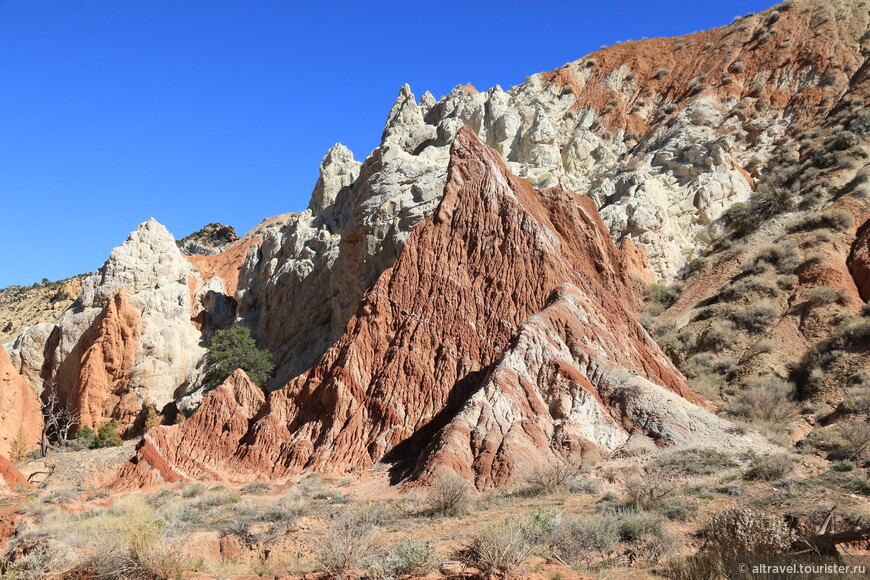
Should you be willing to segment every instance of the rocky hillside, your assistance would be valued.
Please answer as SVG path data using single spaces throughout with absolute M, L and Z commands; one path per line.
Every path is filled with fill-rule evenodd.
M 210 223 L 197 231 L 175 242 L 184 255 L 212 255 L 222 252 L 228 246 L 239 239 L 233 227 L 217 223 Z
M 448 453 L 452 438 L 430 443 L 437 429 L 455 433 L 504 427 L 503 419 L 460 414 L 462 405 L 492 407 L 492 390 L 508 389 L 515 404 L 539 410 L 522 385 L 495 388 L 510 372 L 495 363 L 501 359 L 528 366 L 528 373 L 552 373 L 553 353 L 568 348 L 566 364 L 592 385 L 597 397 L 594 425 L 611 415 L 629 423 L 608 382 L 590 361 L 615 357 L 615 345 L 627 346 L 615 366 L 698 402 L 681 377 L 633 322 L 642 285 L 655 281 L 660 288 L 686 277 L 685 293 L 672 288 L 662 294 L 679 300 L 656 320 L 644 320 L 666 351 L 693 381 L 697 373 L 685 361 L 715 359 L 723 348 L 745 348 L 727 338 L 673 345 L 674 337 L 706 335 L 712 323 L 755 331 L 758 303 L 751 312 L 715 310 L 712 293 L 737 279 L 735 267 L 742 238 L 758 276 L 779 258 L 760 250 L 764 242 L 778 243 L 776 228 L 802 233 L 815 228 L 802 222 L 835 210 L 851 215 L 840 240 L 831 237 L 831 260 L 815 259 L 836 272 L 805 275 L 801 284 L 826 285 L 843 292 L 844 316 L 857 315 L 859 302 L 848 268 L 860 273 L 865 255 L 849 248 L 864 211 L 853 193 L 862 191 L 864 68 L 868 12 L 854 2 L 792 1 L 718 29 L 676 38 L 628 42 L 602 50 L 505 91 L 498 86 L 483 93 L 464 85 L 437 101 L 427 92 L 418 101 L 406 85 L 390 111 L 380 145 L 361 162 L 340 144 L 325 154 L 308 209 L 271 218 L 217 254 L 184 256 L 166 229 L 152 220 L 141 225 L 82 286 L 81 298 L 57 320 L 30 326 L 8 346 L 13 365 L 38 394 L 49 387 L 91 427 L 115 418 L 130 436 L 144 424 L 145 415 L 197 408 L 205 345 L 214 330 L 234 324 L 247 325 L 277 363 L 265 405 L 282 409 L 273 441 L 285 441 L 286 469 L 325 468 L 324 453 L 344 437 L 361 437 L 331 467 L 377 462 L 406 439 L 410 455 L 432 443 L 432 453 Z M 512 215 L 528 228 L 514 233 L 496 228 L 489 239 L 471 238 L 460 230 L 434 235 L 452 201 L 446 195 L 466 186 L 448 167 L 463 167 L 463 155 L 476 159 L 475 179 L 511 184 L 509 196 L 481 186 L 467 196 L 491 200 L 472 217 L 480 224 L 507 219 L 508 199 L 519 198 Z M 434 327 L 429 334 L 410 333 L 422 344 L 393 343 L 406 329 L 405 313 L 427 311 L 424 322 L 445 316 L 430 303 L 447 287 L 454 294 L 450 309 L 479 298 L 489 308 L 486 321 L 466 312 L 476 331 Z M 489 256 L 521 278 L 503 279 L 501 273 L 460 258 L 453 278 L 440 283 L 428 252 L 460 252 L 457 239 L 476 252 L 499 243 L 502 254 Z M 454 343 L 455 368 L 446 374 L 421 374 L 416 357 Z M 422 375 L 433 383 L 421 393 L 403 392 L 398 417 L 384 407 L 392 396 L 385 385 L 420 384 Z M 835 327 L 826 319 L 789 356 L 803 357 L 813 340 L 837 340 Z M 531 257 L 528 236 L 556 246 L 543 262 L 558 264 L 549 275 Z M 457 470 L 469 475 L 467 464 L 481 465 L 479 441 L 468 452 L 449 451 Z M 365 309 L 382 296 L 402 316 L 373 322 Z M 511 480 L 509 467 L 496 476 L 492 465 L 476 472 L 482 486 Z M 563 434 L 576 452 L 604 435 Z M 778 295 L 780 313 L 793 312 L 802 288 L 796 294 Z M 560 340 L 548 335 L 572 316 L 584 321 L 583 328 L 566 328 Z M 541 355 L 507 350 L 512 341 L 537 343 Z M 784 362 L 771 372 L 800 383 L 800 371 L 787 371 Z M 607 318 L 595 321 L 600 306 L 585 303 L 590 296 L 604 301 Z M 603 438 L 609 450 L 627 433 L 618 430 Z M 542 425 L 531 440 L 541 443 L 555 427 Z M 400 365 L 397 347 L 421 352 Z M 230 239 L 222 227 L 210 227 L 204 237 Z M 432 247 L 405 246 L 430 234 Z M 711 267 L 719 279 L 696 287 Z M 403 288 L 428 288 L 431 294 L 401 294 Z M 616 246 L 598 239 L 603 226 Z
M 380 144 L 361 161 L 340 144 L 325 153 L 307 210 L 270 217 L 241 238 L 218 223 L 178 241 L 154 219 L 143 222 L 95 273 L 69 282 L 0 290 L 0 314 L 8 340 L 0 358 L 0 543 L 12 538 L 0 561 L 0 575 L 84 577 L 313 577 L 491 577 L 527 573 L 527 578 L 715 578 L 729 576 L 735 554 L 863 553 L 867 549 L 870 484 L 870 75 L 870 10 L 864 1 L 791 0 L 723 27 L 680 37 L 632 41 L 608 47 L 509 89 L 460 86 L 439 100 L 403 87 L 389 113 Z M 275 368 L 267 384 L 256 385 L 241 368 L 208 393 L 202 387 L 210 338 L 235 326 L 271 353 Z M 40 404 L 54 396 L 80 423 L 100 431 L 26 461 L 42 431 Z
M 55 282 L 46 281 L 29 286 L 11 286 L 0 290 L 0 343 L 11 341 L 23 331 L 34 324 L 43 323 L 55 323 L 78 297 L 81 291 L 81 283 L 84 276 L 78 276 Z

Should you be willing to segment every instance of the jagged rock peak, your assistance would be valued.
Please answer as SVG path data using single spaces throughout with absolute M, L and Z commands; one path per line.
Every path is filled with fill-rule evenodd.
M 359 176 L 362 163 L 355 160 L 352 152 L 341 143 L 337 143 L 327 151 L 321 162 L 318 178 L 310 200 L 309 209 L 317 215 L 328 211 L 335 201 L 336 197 L 342 188 L 350 186 Z
M 188 255 L 213 255 L 221 252 L 230 244 L 240 239 L 233 226 L 216 223 L 209 223 L 201 229 L 175 242 L 183 254 Z

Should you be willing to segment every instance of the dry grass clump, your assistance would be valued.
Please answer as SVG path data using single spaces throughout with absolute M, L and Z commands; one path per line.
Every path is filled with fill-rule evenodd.
M 853 223 L 853 217 L 849 212 L 842 210 L 836 209 L 820 213 L 810 215 L 794 223 L 789 226 L 789 231 L 795 232 L 822 229 L 843 232 L 850 228 Z
M 744 389 L 740 391 L 729 406 L 729 412 L 737 416 L 774 423 L 790 420 L 797 414 L 797 408 L 793 401 L 794 389 L 789 383 L 775 377 L 769 377 L 749 381 Z
M 342 510 L 323 535 L 323 540 L 316 553 L 316 560 L 322 570 L 328 574 L 339 577 L 353 570 L 363 570 L 373 559 L 378 557 L 382 542 L 376 527 L 369 519 L 362 517 L 350 510 Z
M 475 536 L 470 544 L 460 554 L 462 560 L 484 572 L 501 572 L 507 574 L 516 572 L 519 567 L 529 556 L 533 547 L 533 538 L 527 525 L 519 519 L 509 517 L 505 522 L 491 525 Z
M 730 283 L 723 288 L 720 293 L 720 297 L 725 300 L 736 300 L 752 294 L 759 294 L 773 297 L 779 294 L 780 289 L 775 283 L 765 278 L 758 276 L 750 276 Z
M 366 569 L 367 577 L 373 580 L 391 580 L 401 576 L 424 577 L 438 569 L 442 561 L 437 555 L 434 544 L 428 541 L 406 540 L 391 546 L 372 562 L 367 565 Z
M 750 460 L 750 465 L 743 477 L 747 480 L 772 481 L 781 479 L 792 472 L 794 468 L 794 464 L 790 458 L 783 454 L 766 454 L 752 457 Z
M 813 287 L 809 292 L 809 302 L 816 306 L 821 306 L 836 303 L 844 304 L 847 300 L 846 296 L 843 292 L 830 287 L 822 285 Z
M 182 548 L 186 542 L 180 537 L 174 537 L 156 521 L 152 522 L 139 522 L 137 526 L 132 527 L 114 543 L 92 556 L 86 567 L 93 569 L 98 577 L 113 580 L 152 580 L 156 578 L 179 578 L 192 564 Z
M 713 351 L 724 349 L 731 346 L 739 336 L 733 321 L 725 319 L 714 319 L 706 330 L 702 335 L 698 345 Z
M 694 477 L 714 474 L 738 466 L 731 456 L 721 451 L 714 449 L 700 449 L 696 448 L 671 452 L 661 456 L 654 462 L 657 468 L 669 473 Z
M 743 265 L 742 269 L 748 273 L 759 274 L 765 271 L 767 265 L 773 266 L 780 274 L 790 274 L 797 268 L 800 263 L 800 253 L 797 242 L 790 238 L 786 238 L 771 244 L 766 244 L 761 247 L 755 257 Z
M 15 560 L 10 562 L 5 560 L 0 561 L 0 578 L 11 580 L 42 580 L 56 574 L 69 571 L 75 565 L 75 555 L 73 549 L 69 546 L 52 538 L 40 537 L 34 537 L 12 543 L 9 552 L 16 552 L 20 554 Z
M 244 494 L 257 495 L 262 495 L 268 493 L 272 490 L 272 486 L 268 483 L 264 482 L 254 482 L 241 487 L 240 493 Z
M 581 563 L 588 566 L 596 560 L 607 558 L 615 552 L 620 542 L 620 536 L 617 528 L 613 523 L 611 519 L 599 516 L 583 516 L 572 518 L 566 518 L 553 525 L 549 532 L 548 543 L 561 558 L 571 564 Z
M 471 486 L 466 480 L 452 472 L 443 472 L 438 475 L 429 489 L 425 513 L 429 515 L 435 515 L 456 516 L 470 511 L 473 496 Z
M 730 318 L 737 326 L 746 330 L 752 333 L 757 333 L 767 328 L 779 315 L 779 310 L 770 304 L 761 302 L 751 304 L 745 308 L 731 313 Z
M 574 476 L 578 473 L 577 469 L 573 466 L 563 462 L 558 462 L 550 465 L 542 465 L 536 466 L 526 478 L 527 487 L 521 490 L 521 495 L 532 496 L 537 496 L 548 495 L 568 491 L 569 484 Z

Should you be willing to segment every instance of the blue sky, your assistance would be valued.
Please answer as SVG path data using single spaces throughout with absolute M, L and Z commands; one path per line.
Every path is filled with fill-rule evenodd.
M 533 73 L 553 69 L 615 41 L 682 34 L 730 23 L 734 16 L 768 8 L 773 0 L 713 2 L 690 0 L 582 2 L 450 2 L 300 2 L 257 0 L 0 0 L 0 286 L 60 278 L 96 269 L 137 224 L 153 215 L 179 238 L 212 221 L 235 225 L 240 235 L 268 216 L 306 208 L 322 156 L 336 141 L 346 144 L 361 161 L 378 142 L 387 113 L 402 83 L 408 82 L 418 97 L 428 88 L 438 98 L 457 84 L 471 83 L 482 90 L 499 83 L 506 89 Z

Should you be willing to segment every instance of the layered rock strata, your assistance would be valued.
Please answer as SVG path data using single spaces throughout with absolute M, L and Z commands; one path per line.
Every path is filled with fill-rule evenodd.
M 204 477 L 234 481 L 291 476 L 309 470 L 346 472 L 368 468 L 380 461 L 401 463 L 420 459 L 418 471 L 431 468 L 450 447 L 450 467 L 466 475 L 472 473 L 480 487 L 511 482 L 534 463 L 552 456 L 578 464 L 589 449 L 606 453 L 621 445 L 632 431 L 647 433 L 664 445 L 684 443 L 696 423 L 706 423 L 711 444 L 728 441 L 722 423 L 694 404 L 701 401 L 633 317 L 639 306 L 635 283 L 590 199 L 556 188 L 536 190 L 526 181 L 512 176 L 498 154 L 485 146 L 470 128 L 462 128 L 454 141 L 445 194 L 435 213 L 411 234 L 396 262 L 365 295 L 341 337 L 313 368 L 262 401 L 240 373 L 204 400 L 194 417 L 180 426 L 152 428 L 119 479 L 129 486 L 163 480 Z M 499 461 L 480 460 L 488 446 L 478 440 L 505 429 L 526 432 L 516 440 L 506 439 Z M 487 399 L 492 420 L 479 422 L 473 431 L 462 427 L 478 416 L 479 398 Z M 621 388 L 641 376 L 640 396 L 627 397 Z M 635 401 L 649 399 L 642 409 L 617 401 Z M 461 434 L 474 431 L 474 441 L 463 441 Z M 525 348 L 526 341 L 538 342 L 535 349 Z M 490 393 L 494 387 L 502 393 L 494 400 Z M 530 444 L 541 450 L 533 457 Z

